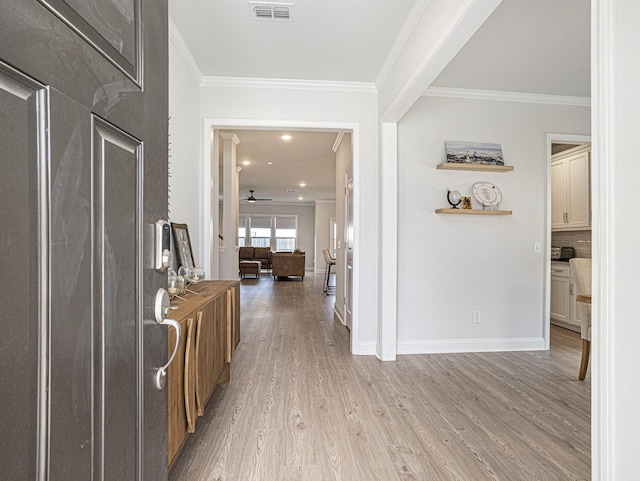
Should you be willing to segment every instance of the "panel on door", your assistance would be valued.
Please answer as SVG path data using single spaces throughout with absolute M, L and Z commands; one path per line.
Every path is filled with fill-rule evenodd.
M 94 116 L 92 120 L 93 222 L 93 314 L 95 389 L 94 404 L 94 459 L 102 461 L 103 466 L 95 466 L 97 479 L 136 479 L 138 448 L 138 433 L 142 433 L 137 402 L 141 354 L 138 349 L 142 325 L 137 293 L 139 289 L 138 241 L 141 230 L 140 220 L 142 209 L 139 186 L 142 166 L 140 142 L 125 133 Z
M 38 479 L 44 468 L 39 462 L 39 452 L 46 437 L 46 418 L 41 415 L 46 405 L 47 370 L 38 360 L 46 355 L 46 344 L 41 341 L 47 335 L 46 282 L 42 277 L 46 274 L 46 251 L 41 248 L 47 231 L 46 202 L 46 144 L 46 113 L 47 96 L 44 87 L 0 62 L 0 261 L 3 274 L 0 289 L 0 364 L 3 370 L 0 380 L 0 394 L 3 398 L 0 413 L 0 469 L 3 479 L 19 480 Z M 16 430 L 25 434 L 16 436 Z

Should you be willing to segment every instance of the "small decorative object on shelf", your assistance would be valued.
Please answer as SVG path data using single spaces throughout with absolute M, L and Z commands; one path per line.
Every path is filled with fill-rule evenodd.
M 483 181 L 479 181 L 474 184 L 472 189 L 474 197 L 483 207 L 483 211 L 488 207 L 492 208 L 489 210 L 498 210 L 499 205 L 502 200 L 502 195 L 500 190 L 496 186 L 489 182 Z
M 457 207 L 461 202 L 462 198 L 460 192 L 456 191 L 450 191 L 447 187 L 447 200 L 450 205 L 451 205 L 453 209 L 458 209 L 458 207 Z
M 471 200 L 471 198 L 466 196 L 463 196 L 462 199 L 462 208 L 465 209 L 472 209 Z

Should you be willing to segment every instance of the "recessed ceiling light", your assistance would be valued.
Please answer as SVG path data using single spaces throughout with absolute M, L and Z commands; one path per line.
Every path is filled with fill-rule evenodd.
M 251 164 L 251 162 L 246 160 L 242 162 L 243 163 L 241 164 L 246 166 Z
M 273 165 L 273 162 L 269 161 L 268 163 L 267 161 L 267 165 Z
M 303 200 L 304 199 L 301 195 L 299 198 L 298 196 L 298 200 Z
M 291 189 L 286 189 L 286 192 L 294 193 L 297 192 L 297 189 L 289 188 Z
M 306 183 L 302 182 L 298 185 L 301 187 L 305 187 L 306 185 Z
M 282 136 L 281 134 L 281 139 L 285 141 L 288 141 L 292 139 L 292 136 L 288 134 L 283 134 Z

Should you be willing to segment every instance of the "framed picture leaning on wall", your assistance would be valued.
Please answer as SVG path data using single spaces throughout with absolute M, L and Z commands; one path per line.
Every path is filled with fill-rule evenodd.
M 189 235 L 188 226 L 185 224 L 171 223 L 172 227 L 175 249 L 179 266 L 191 267 L 195 267 Z

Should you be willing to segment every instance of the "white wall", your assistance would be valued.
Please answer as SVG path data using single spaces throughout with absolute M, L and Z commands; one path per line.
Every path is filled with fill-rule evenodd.
M 284 215 L 297 215 L 297 229 L 298 231 L 297 246 L 301 249 L 305 251 L 305 270 L 313 270 L 313 260 L 315 240 L 315 207 L 310 204 L 300 204 L 302 205 L 291 204 L 259 203 L 251 204 L 244 202 L 240 202 L 240 214 Z M 271 246 L 274 251 L 276 246 Z
M 202 265 L 202 249 L 200 244 L 201 192 L 201 160 L 199 151 L 200 143 L 199 96 L 199 82 L 189 68 L 171 38 L 169 45 L 169 110 L 171 119 L 169 123 L 170 159 L 170 175 L 169 181 L 170 195 L 170 209 L 169 218 L 173 222 L 188 224 L 194 259 L 197 265 Z
M 332 237 L 331 234 L 331 220 L 336 218 L 336 201 L 317 201 L 315 205 L 315 271 L 324 273 L 326 265 L 322 251 L 326 248 L 331 248 Z
M 233 119 L 241 120 L 240 124 L 247 126 L 246 122 L 253 120 L 295 125 L 308 124 L 310 129 L 319 123 L 332 124 L 356 125 L 358 132 L 358 140 L 354 145 L 354 165 L 355 183 L 355 216 L 359 224 L 359 237 L 355 239 L 357 250 L 354 255 L 354 271 L 359 274 L 353 289 L 357 290 L 358 301 L 354 308 L 359 324 L 354 326 L 352 333 L 352 352 L 362 354 L 374 354 L 378 319 L 377 285 L 379 246 L 379 173 L 377 97 L 374 89 L 346 88 L 333 87 L 313 89 L 295 86 L 274 86 L 270 88 L 254 86 L 237 87 L 221 86 L 209 86 L 205 84 L 200 91 L 200 114 L 203 119 L 222 120 L 233 126 Z
M 468 350 L 521 349 L 542 348 L 545 262 L 547 250 L 546 201 L 546 133 L 590 134 L 590 110 L 586 108 L 478 100 L 422 97 L 398 123 L 399 165 L 398 240 L 398 353 Z M 445 145 L 447 140 L 501 143 L 506 165 L 514 165 L 514 171 L 505 173 L 459 172 L 436 170 L 436 165 L 445 160 Z M 502 209 L 514 211 L 512 216 L 482 217 L 435 215 L 435 209 L 448 206 L 444 189 L 459 190 L 463 195 L 472 196 L 472 183 L 481 180 L 493 182 L 503 193 Z M 543 254 L 533 254 L 533 242 L 543 242 Z M 478 325 L 471 322 L 473 310 L 481 311 L 481 321 Z

